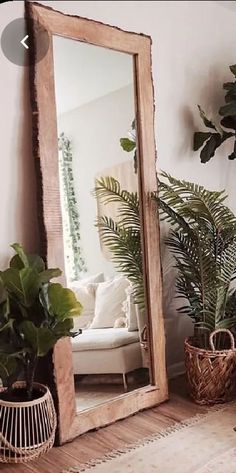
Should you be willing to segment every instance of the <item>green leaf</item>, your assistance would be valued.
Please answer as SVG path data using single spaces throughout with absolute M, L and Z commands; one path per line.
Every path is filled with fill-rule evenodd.
M 124 151 L 129 152 L 133 151 L 136 147 L 136 142 L 131 140 L 128 138 L 121 138 L 120 140 L 120 144 Z
M 211 132 L 195 132 L 194 135 L 193 150 L 195 151 L 199 149 L 208 138 L 210 138 L 211 134 Z
M 9 319 L 7 323 L 6 323 L 0 327 L 0 332 L 2 332 L 9 329 L 12 329 L 13 325 L 14 319 Z
M 28 257 L 27 256 L 23 248 L 20 244 L 16 243 L 15 243 L 10 246 L 15 250 L 15 251 L 19 257 L 22 262 L 24 267 L 29 267 Z
M 23 338 L 29 345 L 34 352 L 36 356 L 40 357 L 45 356 L 48 352 L 56 343 L 57 339 L 53 331 L 46 327 L 37 327 L 30 321 L 23 321 L 19 327 L 19 330 Z
M 201 108 L 199 104 L 198 107 L 201 119 L 203 120 L 203 122 L 207 128 L 209 128 L 213 129 L 217 131 L 217 129 L 215 125 L 211 120 L 207 118 L 205 113 L 202 108 Z
M 41 272 L 40 275 L 40 279 L 41 283 L 46 283 L 50 282 L 51 279 L 54 278 L 61 276 L 62 272 L 59 268 L 53 268 L 51 269 L 47 269 Z
M 53 331 L 55 335 L 57 338 L 58 339 L 63 338 L 61 337 L 71 336 L 71 330 L 73 329 L 74 325 L 73 318 L 68 318 L 64 320 L 57 323 L 54 328 Z
M 233 92 L 231 93 L 236 93 L 236 83 L 234 82 L 228 82 L 223 84 L 223 89 L 226 90 Z
M 20 270 L 14 268 L 10 268 L 0 274 L 5 286 L 11 295 L 18 301 L 26 307 L 30 307 L 33 303 L 35 299 L 38 295 L 40 285 L 40 281 L 38 273 L 34 270 L 30 268 L 24 268 Z
M 62 321 L 69 317 L 73 317 L 81 314 L 82 309 L 82 305 L 77 300 L 73 291 L 67 288 L 63 288 L 61 284 L 57 283 L 50 283 L 48 287 L 48 300 L 50 308 L 50 313 L 54 315 L 54 316 Z
M 28 265 L 31 269 L 35 269 L 39 273 L 45 270 L 45 264 L 43 260 L 40 256 L 32 254 L 28 254 L 30 255 L 27 255 L 28 261 Z M 22 269 L 25 267 L 21 259 L 17 253 L 16 255 L 14 255 L 10 262 L 10 267 L 17 269 Z
M 236 65 L 232 65 L 230 66 L 229 67 L 230 70 L 234 75 L 236 78 Z
M 218 133 L 213 133 L 202 150 L 200 154 L 201 162 L 204 163 L 208 162 L 214 155 L 216 150 L 221 144 L 223 142 L 222 139 L 221 135 Z
M 236 101 L 234 101 L 222 106 L 219 110 L 219 114 L 222 116 L 235 116 L 236 114 Z
M 13 357 L 8 356 L 0 353 L 0 377 L 2 380 L 4 385 L 5 384 L 6 384 L 10 376 L 11 376 L 16 372 L 18 365 L 16 359 Z
M 221 125 L 225 127 L 226 128 L 232 129 L 236 131 L 236 117 L 229 116 L 221 119 Z M 234 133 L 231 133 L 231 136 L 234 136 Z

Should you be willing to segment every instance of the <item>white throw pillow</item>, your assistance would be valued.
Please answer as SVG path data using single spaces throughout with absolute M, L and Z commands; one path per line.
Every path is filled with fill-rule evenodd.
M 133 290 L 131 285 L 125 289 L 126 294 L 126 298 L 123 309 L 128 321 L 128 331 L 130 332 L 138 330 L 138 324 L 137 317 L 136 306 L 134 303 L 133 294 Z
M 104 281 L 104 273 L 99 273 L 99 274 L 92 276 L 86 278 L 78 281 L 74 281 L 70 283 L 69 288 L 75 293 L 76 297 L 82 305 L 83 309 L 80 316 L 74 318 L 74 329 L 85 328 L 90 324 L 94 316 L 95 302 L 95 294 L 92 288 L 93 284 Z
M 123 316 L 122 309 L 123 302 L 126 298 L 125 289 L 129 286 L 129 281 L 122 276 L 112 280 L 103 282 L 97 285 L 96 293 L 95 306 L 95 315 L 93 320 L 90 326 L 91 329 L 100 328 L 110 328 L 114 327 L 115 322 L 118 318 Z

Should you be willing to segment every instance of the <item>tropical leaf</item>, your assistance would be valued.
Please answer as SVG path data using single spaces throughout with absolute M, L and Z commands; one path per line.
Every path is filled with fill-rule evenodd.
M 120 140 L 120 144 L 123 150 L 127 152 L 129 152 L 133 151 L 136 147 L 136 142 L 131 140 L 128 138 L 121 138 Z
M 57 283 L 50 283 L 48 286 L 48 295 L 49 313 L 58 321 L 64 321 L 65 319 L 80 315 L 82 309 L 82 305 L 77 300 L 73 291 L 67 288 L 64 288 L 61 284 Z
M 5 288 L 7 289 L 13 298 L 21 303 L 25 307 L 30 307 L 33 303 L 35 299 L 38 295 L 40 285 L 40 281 L 38 273 L 33 269 L 27 267 L 20 270 L 14 268 L 10 268 L 1 273 L 1 279 L 3 280 Z
M 212 122 L 213 121 L 207 118 L 205 113 L 199 104 L 198 107 L 201 119 L 203 120 L 204 125 L 208 128 L 209 128 L 213 129 L 217 131 L 216 125 Z
M 59 268 L 50 268 L 52 269 L 47 269 L 40 272 L 40 282 L 42 283 L 46 283 L 50 282 L 51 279 L 56 278 L 60 276 L 61 276 L 62 272 Z
M 57 340 L 55 332 L 46 327 L 36 327 L 33 322 L 29 321 L 23 321 L 19 327 L 20 333 L 26 343 L 28 343 L 31 348 L 35 353 L 35 356 L 40 357 L 45 356 L 52 347 L 53 347 Z

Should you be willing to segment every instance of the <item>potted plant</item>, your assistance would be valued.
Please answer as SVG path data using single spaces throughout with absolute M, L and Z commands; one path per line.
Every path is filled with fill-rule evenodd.
M 35 371 L 39 358 L 44 357 L 60 338 L 67 336 L 73 336 L 73 317 L 81 313 L 81 304 L 77 301 L 73 292 L 60 284 L 51 282 L 52 278 L 60 276 L 61 272 L 59 269 L 46 269 L 44 262 L 38 255 L 26 254 L 23 248 L 18 244 L 13 244 L 15 254 L 11 260 L 9 268 L 0 272 L 0 376 L 3 386 L 0 391 L 0 461 L 17 463 L 34 459 L 52 447 L 54 440 L 56 425 L 56 416 L 51 395 L 47 387 L 35 382 Z
M 221 106 L 219 110 L 220 124 L 218 124 L 219 118 L 215 121 L 207 117 L 205 113 L 199 105 L 198 106 L 200 116 L 207 130 L 208 131 L 197 131 L 194 133 L 193 146 L 194 151 L 201 149 L 200 156 L 201 162 L 205 163 L 212 159 L 217 149 L 227 140 L 232 141 L 233 147 L 232 152 L 228 155 L 228 159 L 232 160 L 236 159 L 236 65 L 231 65 L 229 68 L 234 77 L 234 82 L 227 82 L 223 84 L 223 88 L 226 92 L 225 99 L 225 104 Z
M 225 204 L 226 196 L 225 192 L 210 191 L 199 185 L 174 178 L 163 172 L 159 185 L 160 193 L 153 195 L 163 218 L 169 221 L 171 230 L 166 242 L 174 256 L 178 273 L 176 285 L 179 297 L 184 299 L 185 303 L 179 309 L 180 313 L 188 315 L 193 320 L 194 328 L 194 335 L 185 341 L 185 352 L 187 380 L 191 395 L 198 404 L 211 404 L 228 400 L 231 395 L 236 383 L 236 355 L 233 331 L 236 321 L 236 291 L 232 284 L 236 276 L 236 217 Z

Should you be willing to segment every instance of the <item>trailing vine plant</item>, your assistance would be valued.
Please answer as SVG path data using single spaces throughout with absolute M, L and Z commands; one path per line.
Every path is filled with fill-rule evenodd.
M 234 82 L 228 82 L 223 84 L 223 88 L 226 92 L 224 105 L 220 107 L 219 112 L 220 117 L 222 117 L 220 121 L 220 126 L 207 117 L 205 113 L 199 105 L 198 106 L 201 118 L 208 131 L 199 131 L 194 133 L 193 148 L 195 152 L 201 148 L 200 157 L 202 163 L 208 162 L 215 154 L 217 148 L 221 146 L 222 143 L 229 139 L 234 137 L 233 150 L 228 157 L 228 159 L 232 160 L 236 159 L 236 65 L 229 66 L 229 68 L 235 79 Z
M 81 239 L 80 236 L 80 226 L 78 206 L 75 194 L 74 185 L 74 181 L 72 163 L 73 160 L 71 140 L 63 133 L 61 133 L 58 140 L 59 146 L 59 167 L 62 192 L 62 209 L 63 227 L 65 243 L 65 256 L 66 270 L 68 277 L 71 281 L 80 279 L 81 273 L 85 273 L 87 270 L 80 244 Z

